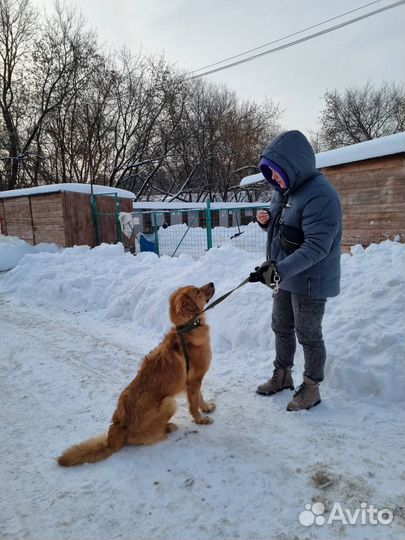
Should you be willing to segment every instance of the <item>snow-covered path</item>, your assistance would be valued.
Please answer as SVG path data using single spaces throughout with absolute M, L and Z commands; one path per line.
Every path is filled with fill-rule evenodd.
M 404 416 L 402 404 L 373 402 L 374 398 L 354 399 L 329 387 L 323 395 L 323 404 L 307 413 L 286 413 L 285 408 L 290 391 L 268 399 L 255 395 L 255 387 L 270 371 L 270 358 L 253 358 L 250 349 L 241 347 L 233 359 L 228 352 L 214 351 L 213 365 L 205 381 L 205 395 L 217 403 L 213 426 L 195 426 L 189 417 L 184 398 L 180 398 L 176 418 L 179 428 L 165 443 L 151 447 L 127 447 L 104 462 L 70 469 L 61 469 L 53 460 L 65 447 L 106 430 L 119 393 L 134 375 L 142 356 L 156 345 L 159 336 L 152 333 L 134 333 L 131 321 L 92 321 L 89 314 L 77 314 L 15 302 L 12 295 L 0 295 L 0 348 L 1 480 L 0 538 L 148 538 L 171 539 L 252 538 L 398 538 L 403 534 Z M 348 508 L 358 508 L 362 502 L 392 509 L 396 517 L 391 525 L 331 525 L 303 527 L 297 519 L 307 503 L 322 501 L 329 510 L 335 501 Z M 301 382 L 300 370 L 296 369 L 296 383 Z

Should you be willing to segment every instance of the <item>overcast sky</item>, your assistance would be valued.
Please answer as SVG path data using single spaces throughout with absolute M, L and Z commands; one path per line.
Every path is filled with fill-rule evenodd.
M 101 42 L 108 48 L 118 48 L 125 43 L 135 54 L 141 48 L 144 53 L 164 53 L 165 57 L 179 67 L 190 71 L 269 42 L 368 3 L 369 0 L 128 0 L 80 0 L 77 4 L 92 27 L 97 30 Z M 268 97 L 283 108 L 282 124 L 285 129 L 316 130 L 325 90 L 342 89 L 371 81 L 377 86 L 386 81 L 405 82 L 405 5 L 397 7 L 296 46 L 209 76 L 209 80 L 227 85 L 241 97 L 261 101 Z M 383 0 L 360 11 L 328 24 L 332 25 L 389 4 L 395 0 Z M 36 0 L 37 4 L 50 8 L 54 2 L 50 0 Z M 320 31 L 323 27 L 311 31 Z

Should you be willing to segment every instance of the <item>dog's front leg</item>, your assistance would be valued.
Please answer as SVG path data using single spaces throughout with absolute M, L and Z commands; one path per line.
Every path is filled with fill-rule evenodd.
M 216 407 L 215 403 L 211 402 L 205 402 L 201 390 L 200 393 L 200 402 L 199 406 L 203 413 L 210 413 L 214 411 L 216 408 Z
M 192 416 L 196 424 L 209 424 L 214 423 L 212 419 L 206 416 L 201 415 L 200 410 L 201 389 L 201 385 L 202 379 L 201 378 L 197 379 L 188 379 L 186 385 L 187 394 L 190 413 Z

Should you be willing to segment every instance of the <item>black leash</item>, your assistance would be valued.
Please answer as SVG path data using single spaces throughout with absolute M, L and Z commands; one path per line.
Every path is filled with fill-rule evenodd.
M 177 326 L 176 329 L 179 336 L 182 349 L 185 360 L 186 366 L 186 372 L 188 373 L 190 366 L 190 360 L 187 346 L 186 342 L 185 335 L 186 334 L 196 328 L 200 327 L 201 323 L 199 317 L 208 310 L 213 308 L 223 301 L 235 291 L 249 282 L 250 276 L 244 280 L 236 287 L 230 291 L 226 293 L 213 302 L 203 310 L 200 312 L 192 319 L 183 325 Z

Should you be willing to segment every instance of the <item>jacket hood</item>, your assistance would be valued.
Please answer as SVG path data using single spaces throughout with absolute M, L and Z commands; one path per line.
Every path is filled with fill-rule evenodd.
M 266 158 L 274 162 L 282 168 L 288 174 L 290 188 L 289 191 L 293 192 L 310 178 L 318 174 L 315 162 L 315 155 L 312 146 L 304 135 L 298 130 L 284 132 L 280 134 L 265 148 L 261 156 Z

